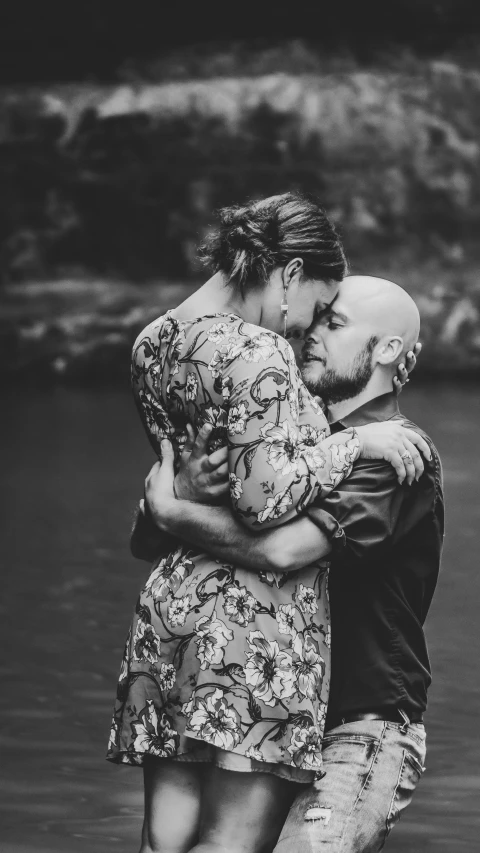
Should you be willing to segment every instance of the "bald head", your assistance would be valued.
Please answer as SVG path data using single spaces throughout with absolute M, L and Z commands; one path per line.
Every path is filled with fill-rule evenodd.
M 318 394 L 331 406 L 353 398 L 366 400 L 393 390 L 392 382 L 398 365 L 417 341 L 420 327 L 419 312 L 413 300 L 402 288 L 390 281 L 370 276 L 349 276 L 340 284 L 338 294 L 329 307 L 318 316 L 308 331 L 302 353 L 302 372 L 304 380 L 312 392 Z
M 346 312 L 352 321 L 363 325 L 366 331 L 370 329 L 370 334 L 380 339 L 386 336 L 402 338 L 403 345 L 398 357 L 399 359 L 415 346 L 420 332 L 420 316 L 416 304 L 405 290 L 391 281 L 371 276 L 347 276 L 340 285 L 338 296 L 334 304 L 336 312 Z

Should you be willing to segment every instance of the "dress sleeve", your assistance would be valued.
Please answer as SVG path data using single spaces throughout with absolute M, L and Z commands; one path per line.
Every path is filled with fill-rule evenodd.
M 253 334 L 245 323 L 234 342 L 230 339 L 229 349 L 221 358 L 222 388 L 229 388 L 228 433 L 230 488 L 234 509 L 246 525 L 268 527 L 282 524 L 304 509 L 315 497 L 327 494 L 349 474 L 359 451 L 358 438 L 353 428 L 330 436 L 327 421 L 320 407 L 307 391 L 302 382 L 291 346 L 277 335 L 267 332 Z
M 159 385 L 162 369 L 160 354 L 160 319 L 150 324 L 140 333 L 135 342 L 132 350 L 131 369 L 131 384 L 135 403 L 145 430 L 151 445 L 158 458 L 161 459 L 160 443 L 163 438 L 172 438 L 173 430 L 166 411 L 161 402 L 159 390 Z

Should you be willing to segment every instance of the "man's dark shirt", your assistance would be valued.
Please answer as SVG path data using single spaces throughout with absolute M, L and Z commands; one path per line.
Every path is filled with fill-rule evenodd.
M 431 441 L 418 427 L 400 414 L 395 393 L 378 396 L 331 426 L 332 432 L 377 421 L 403 418 L 406 425 L 425 437 L 432 450 L 432 462 L 425 461 L 425 470 L 418 483 L 399 485 L 395 471 L 390 464 L 362 459 L 355 463 L 352 473 L 330 496 L 307 510 L 309 516 L 321 529 L 330 530 L 338 521 L 345 534 L 332 554 L 329 584 L 332 627 L 332 667 L 331 690 L 328 711 L 330 717 L 388 707 L 420 712 L 426 709 L 427 691 L 431 681 L 430 667 L 423 627 L 437 582 L 444 532 L 444 510 L 441 466 L 438 454 Z

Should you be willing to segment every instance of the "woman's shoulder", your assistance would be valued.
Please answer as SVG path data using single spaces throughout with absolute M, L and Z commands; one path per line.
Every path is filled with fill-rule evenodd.
M 177 318 L 174 313 L 174 309 L 170 309 L 164 314 L 158 317 L 145 326 L 136 338 L 135 345 L 146 339 L 157 340 L 157 342 L 170 340 L 180 334 L 185 337 L 190 335 L 204 332 L 207 337 L 214 342 L 235 333 L 238 327 L 243 321 L 237 315 L 218 313 L 191 319 Z
M 177 358 L 191 347 L 192 342 L 197 346 L 201 345 L 203 353 L 217 349 L 238 340 L 238 329 L 242 322 L 240 318 L 232 314 L 213 314 L 187 320 L 175 316 L 173 308 L 164 314 L 151 321 L 142 329 L 135 339 L 132 350 L 132 364 L 143 368 L 146 363 L 163 362 L 168 352 L 174 353 Z
M 133 345 L 133 351 L 143 344 L 158 345 L 165 336 L 170 337 L 173 332 L 173 324 L 171 323 L 170 312 L 166 313 L 149 322 L 138 334 Z
M 212 314 L 190 320 L 177 319 L 171 310 L 147 324 L 138 335 L 133 346 L 133 362 L 161 359 L 161 352 L 174 347 L 177 357 L 194 343 L 196 351 L 201 343 L 203 355 L 210 351 L 210 357 L 221 361 L 223 365 L 234 362 L 250 364 L 252 368 L 273 363 L 288 369 L 295 366 L 295 355 L 288 341 L 276 333 L 244 320 L 235 314 Z
M 232 359 L 236 357 L 245 361 L 256 363 L 271 361 L 284 363 L 286 367 L 295 365 L 295 355 L 292 348 L 286 339 L 275 332 L 239 319 L 235 329 L 235 335 L 230 342 Z

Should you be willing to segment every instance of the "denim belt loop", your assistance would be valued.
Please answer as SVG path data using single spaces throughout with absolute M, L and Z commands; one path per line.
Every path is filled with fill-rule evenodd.
M 407 731 L 410 724 L 410 720 L 407 714 L 400 708 L 398 710 L 399 715 L 400 715 L 404 722 L 402 726 L 400 728 L 400 732 L 401 730 L 402 734 L 407 734 Z

